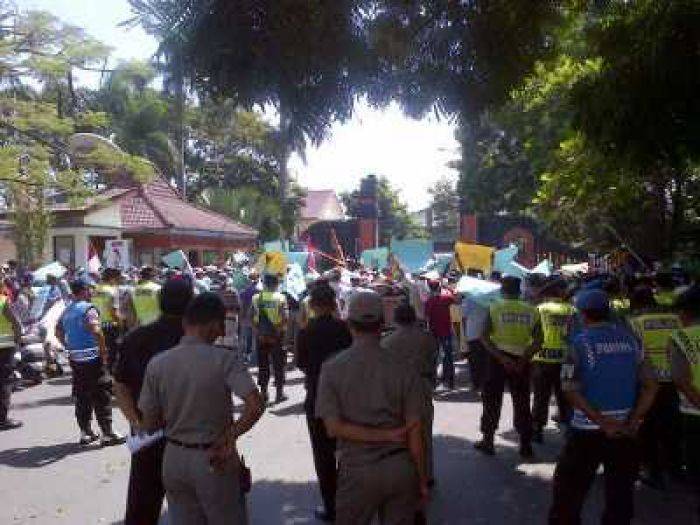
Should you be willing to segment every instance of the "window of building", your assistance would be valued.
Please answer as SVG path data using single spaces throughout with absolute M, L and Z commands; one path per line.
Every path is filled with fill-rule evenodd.
M 54 260 L 55 260 L 67 266 L 75 266 L 75 240 L 74 236 L 54 236 L 53 241 L 53 248 Z
M 203 264 L 204 266 L 217 264 L 218 260 L 218 252 L 213 250 L 205 250 L 203 253 Z

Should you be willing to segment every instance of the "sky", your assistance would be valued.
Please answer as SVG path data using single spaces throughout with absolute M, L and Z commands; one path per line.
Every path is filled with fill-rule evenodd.
M 318 147 L 308 146 L 306 153 L 306 164 L 297 156 L 291 158 L 289 168 L 301 185 L 310 189 L 334 189 L 339 192 L 358 188 L 360 177 L 372 173 L 386 176 L 400 192 L 412 211 L 425 208 L 431 200 L 428 191 L 442 176 L 456 179 L 457 174 L 445 164 L 458 156 L 458 144 L 454 138 L 454 127 L 444 120 L 439 121 L 432 115 L 419 121 L 405 117 L 397 106 L 393 105 L 383 110 L 375 110 L 359 102 L 355 114 L 347 123 L 334 125 L 328 138 Z M 132 17 L 127 0 L 15 0 L 20 9 L 40 9 L 50 11 L 66 22 L 82 27 L 90 34 L 112 47 L 115 60 L 146 59 L 154 53 L 158 42 L 139 28 L 121 28 L 118 24 Z M 79 79 L 85 83 L 97 83 L 94 75 L 86 74 Z

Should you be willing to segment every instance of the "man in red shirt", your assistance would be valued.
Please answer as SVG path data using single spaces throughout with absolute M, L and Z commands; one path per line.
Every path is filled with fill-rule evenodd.
M 452 341 L 452 326 L 450 314 L 450 306 L 454 303 L 455 299 L 452 293 L 447 290 L 442 289 L 439 281 L 431 279 L 428 283 L 430 294 L 425 305 L 425 316 L 430 332 L 436 337 L 439 347 L 442 352 L 442 382 L 448 389 L 453 390 L 455 387 L 455 372 Z

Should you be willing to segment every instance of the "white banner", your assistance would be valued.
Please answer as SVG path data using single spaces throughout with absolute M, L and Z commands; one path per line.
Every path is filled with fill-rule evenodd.
M 108 240 L 105 244 L 105 250 L 103 255 L 103 259 L 105 262 L 105 268 L 114 268 L 122 270 L 128 270 L 131 266 L 130 251 L 131 244 L 131 240 Z

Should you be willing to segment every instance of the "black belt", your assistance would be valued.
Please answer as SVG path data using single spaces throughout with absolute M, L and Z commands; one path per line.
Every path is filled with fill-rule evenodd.
M 180 447 L 188 449 L 205 450 L 210 449 L 213 445 L 213 443 L 185 443 L 180 441 L 173 438 L 167 437 L 168 442 Z
M 380 461 L 399 454 L 401 453 L 408 452 L 408 449 L 404 448 L 399 448 L 383 453 L 376 458 L 376 461 Z

